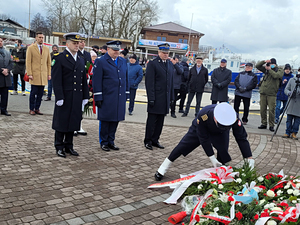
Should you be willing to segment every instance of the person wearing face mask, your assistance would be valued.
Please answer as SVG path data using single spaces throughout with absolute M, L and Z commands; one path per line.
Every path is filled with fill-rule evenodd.
M 25 82 L 23 78 L 24 78 L 25 72 L 26 52 L 26 48 L 23 48 L 22 45 L 22 41 L 20 40 L 16 40 L 15 43 L 15 47 L 12 51 L 11 55 L 13 56 L 13 63 L 14 61 L 12 73 L 13 73 L 13 83 L 14 89 L 11 95 L 16 95 L 18 94 L 17 90 L 18 84 L 18 76 L 20 75 L 22 87 L 22 95 L 25 96 Z
M 156 181 L 160 181 L 164 176 L 171 164 L 182 155 L 186 156 L 199 146 L 201 145 L 214 167 L 218 167 L 231 161 L 231 158 L 228 152 L 229 144 L 229 132 L 232 127 L 233 134 L 245 161 L 249 163 L 249 165 L 253 170 L 255 161 L 252 158 L 252 154 L 248 140 L 246 131 L 241 121 L 234 110 L 229 104 L 224 102 L 217 105 L 215 104 L 204 107 L 193 121 L 188 131 L 178 144 L 164 161 L 154 175 Z M 215 157 L 213 147 L 217 150 L 217 158 Z
M 226 68 L 227 64 L 227 60 L 226 59 L 222 59 L 220 63 L 220 67 L 214 69 L 211 76 L 211 80 L 213 85 L 211 95 L 212 104 L 216 104 L 218 101 L 221 102 L 227 102 L 228 100 L 228 86 L 230 83 L 232 76 L 232 71 Z
M 260 100 L 261 125 L 257 129 L 266 129 L 268 124 L 267 115 L 267 106 L 269 109 L 269 131 L 274 132 L 275 117 L 276 97 L 282 78 L 284 74 L 282 69 L 279 69 L 276 63 L 275 57 L 270 59 L 261 61 L 256 64 L 256 68 L 264 73 L 264 75 L 259 84 Z
M 237 113 L 239 113 L 239 109 L 241 101 L 242 100 L 243 101 L 244 109 L 244 113 L 242 118 L 243 124 L 244 125 L 246 125 L 248 121 L 249 110 L 250 106 L 250 101 L 252 93 L 252 91 L 256 86 L 258 82 L 256 74 L 252 72 L 253 67 L 253 63 L 246 63 L 245 67 L 245 71 L 241 72 L 236 78 L 234 82 L 236 89 L 235 88 L 234 108 Z

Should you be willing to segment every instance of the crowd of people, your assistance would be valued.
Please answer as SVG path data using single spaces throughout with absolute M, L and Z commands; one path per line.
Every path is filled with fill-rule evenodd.
M 274 58 L 261 61 L 256 64 L 256 68 L 265 74 L 258 84 L 257 74 L 253 73 L 254 64 L 247 63 L 244 70 L 235 78 L 234 107 L 228 104 L 228 88 L 232 79 L 232 71 L 227 68 L 227 59 L 221 59 L 219 67 L 213 70 L 211 76 L 212 90 L 210 99 L 212 104 L 201 109 L 201 102 L 205 86 L 209 80 L 208 70 L 203 64 L 203 58 L 198 55 L 195 59 L 195 64 L 189 68 L 189 58 L 176 55 L 169 57 L 170 47 L 168 43 L 158 44 L 158 56 L 149 61 L 146 66 L 145 81 L 147 96 L 147 117 L 144 141 L 145 148 L 151 150 L 155 147 L 162 149 L 165 147 L 158 141 L 162 132 L 165 117 L 170 111 L 171 117 L 176 118 L 176 105 L 179 100 L 179 108 L 178 113 L 182 113 L 181 117 L 186 117 L 189 113 L 194 96 L 196 96 L 195 118 L 192 126 L 155 175 L 157 180 L 161 179 L 171 163 L 181 155 L 185 156 L 195 149 L 199 144 L 203 146 L 207 155 L 215 166 L 227 163 L 230 159 L 228 152 L 229 129 L 232 128 L 244 158 L 251 160 L 251 151 L 248 147 L 247 135 L 243 125 L 247 126 L 252 92 L 258 85 L 260 96 L 260 106 L 261 124 L 257 129 L 265 129 L 269 126 L 269 130 L 274 132 L 274 126 L 280 122 L 280 116 L 285 110 L 287 114 L 286 131 L 283 137 L 297 139 L 300 121 L 300 98 L 299 75 L 294 76 L 290 65 L 286 64 L 283 69 L 279 68 Z M 125 119 L 126 109 L 126 101 L 129 100 L 128 115 L 133 116 L 135 98 L 138 87 L 143 78 L 143 69 L 136 54 L 130 54 L 128 49 L 121 50 L 121 41 L 110 41 L 101 47 L 94 45 L 90 51 L 85 51 L 85 38 L 80 33 L 69 33 L 64 35 L 66 41 L 66 49 L 59 54 L 57 45 L 53 45 L 51 54 L 49 48 L 44 46 L 44 35 L 40 32 L 36 32 L 36 42 L 27 48 L 22 47 L 22 41 L 16 41 L 15 46 L 11 53 L 3 48 L 3 41 L 0 37 L 0 66 L 1 70 L 0 79 L 1 115 L 11 116 L 7 111 L 8 95 L 8 90 L 12 86 L 11 71 L 13 75 L 13 88 L 12 95 L 18 94 L 17 87 L 19 75 L 22 86 L 22 94 L 25 95 L 25 85 L 24 76 L 27 72 L 31 89 L 29 99 L 29 115 L 43 115 L 40 109 L 45 86 L 49 86 L 46 101 L 51 101 L 53 88 L 55 99 L 55 106 L 52 127 L 55 131 L 55 141 L 54 145 L 58 156 L 66 158 L 66 153 L 76 156 L 80 154 L 73 149 L 73 136 L 79 134 L 85 135 L 88 133 L 81 127 L 82 112 L 90 97 L 91 92 L 99 123 L 99 141 L 102 151 L 119 150 L 115 143 L 115 136 L 119 122 Z M 222 116 L 218 116 L 218 105 L 231 106 Z M 243 101 L 243 117 L 239 119 L 240 105 Z M 223 141 L 220 147 L 214 140 L 214 136 Z M 218 157 L 214 157 L 212 145 L 218 150 Z M 88 63 L 92 68 L 87 68 Z

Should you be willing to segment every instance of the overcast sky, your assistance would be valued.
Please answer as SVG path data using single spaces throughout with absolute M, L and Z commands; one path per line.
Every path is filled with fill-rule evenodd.
M 218 49 L 224 44 L 231 52 L 242 54 L 242 59 L 250 59 L 259 60 L 268 59 L 273 57 L 277 59 L 278 64 L 293 63 L 297 68 L 300 64 L 300 29 L 298 28 L 300 23 L 300 0 L 244 0 L 246 1 L 234 0 L 227 1 L 221 0 L 159 0 L 160 11 L 160 17 L 158 23 L 162 23 L 171 21 L 180 23 L 180 24 L 189 28 L 193 14 L 192 29 L 205 34 L 200 40 L 200 45 L 210 45 Z M 22 25 L 28 27 L 28 4 L 29 0 L 0 0 L 0 13 L 9 14 L 16 19 Z M 46 17 L 46 14 L 40 0 L 31 0 L 31 17 L 39 12 Z

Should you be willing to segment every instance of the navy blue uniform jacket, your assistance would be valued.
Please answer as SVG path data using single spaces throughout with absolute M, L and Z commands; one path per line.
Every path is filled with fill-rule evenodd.
M 149 61 L 147 66 L 145 78 L 145 83 L 148 101 L 154 101 L 154 106 L 150 106 L 148 103 L 147 111 L 148 113 L 157 114 L 163 114 L 165 115 L 169 113 L 170 100 L 174 100 L 173 77 L 174 67 L 170 60 L 166 60 L 167 66 L 164 66 L 162 61 L 159 56 L 151 61 Z
M 213 112 L 216 105 L 217 104 L 213 104 L 205 107 L 199 112 L 197 118 L 193 122 L 193 126 L 195 126 L 197 131 L 197 135 L 199 139 L 200 143 L 208 156 L 214 155 L 213 151 L 211 139 L 216 137 L 224 135 L 228 136 L 229 130 L 223 131 L 218 128 L 214 120 L 214 116 Z M 252 156 L 250 145 L 247 139 L 247 134 L 243 125 L 239 118 L 238 118 L 232 126 L 232 131 L 238 145 L 242 152 L 244 159 Z
M 58 106 L 55 104 L 52 127 L 54 130 L 62 132 L 71 132 L 76 131 L 80 129 L 80 125 L 82 118 L 82 99 L 88 99 L 89 94 L 88 89 L 84 60 L 77 53 L 77 60 L 75 61 L 72 55 L 65 49 L 63 52 L 53 58 L 55 61 L 51 71 L 53 88 L 55 95 L 55 103 L 59 100 L 64 100 L 63 106 Z
M 79 50 L 78 52 L 79 56 L 83 57 L 85 64 L 85 66 L 87 62 L 90 62 L 91 64 L 92 61 L 90 53 L 84 50 L 84 51 L 83 55 L 82 52 Z
M 117 66 L 110 56 L 106 53 L 105 55 L 100 58 L 97 58 L 94 63 L 93 74 L 93 81 L 94 101 L 102 101 L 102 105 L 101 108 L 98 108 L 98 120 L 103 121 L 109 121 L 113 122 L 121 121 L 125 119 L 126 104 L 126 94 L 129 94 L 128 82 L 127 65 L 126 60 L 121 57 L 117 57 Z

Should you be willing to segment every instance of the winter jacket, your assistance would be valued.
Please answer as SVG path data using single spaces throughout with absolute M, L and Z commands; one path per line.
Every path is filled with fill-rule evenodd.
M 270 70 L 266 70 L 264 66 L 263 66 L 265 63 L 265 61 L 259 61 L 261 62 L 257 63 L 256 68 L 264 73 L 264 75 L 259 85 L 259 90 L 260 94 L 266 95 L 269 96 L 276 96 L 278 91 L 279 85 L 283 76 L 283 70 L 278 68 L 279 67 L 275 66 L 276 67 Z
M 291 98 L 291 100 L 287 108 L 286 114 L 287 113 L 288 115 L 292 115 L 300 117 L 300 86 L 298 86 L 296 92 L 295 98 Z M 300 83 L 300 78 L 294 77 L 288 81 L 288 82 L 284 90 L 284 92 L 287 96 L 290 92 L 294 91 L 296 84 L 297 79 Z
M 214 101 L 228 101 L 228 86 L 231 81 L 232 77 L 232 71 L 226 68 L 219 67 L 215 69 L 214 68 L 212 75 L 211 74 L 211 79 L 213 86 L 211 96 L 211 100 Z M 220 84 L 220 87 L 217 85 Z
M 0 88 L 7 87 L 11 87 L 12 84 L 10 72 L 9 73 L 6 77 L 2 72 L 1 68 L 5 68 L 9 70 L 9 72 L 12 68 L 12 64 L 10 52 L 3 48 L 3 47 L 1 48 L 0 49 Z
M 173 85 L 174 89 L 180 89 L 182 81 L 183 67 L 179 63 L 175 63 L 177 64 L 174 64 L 173 80 Z
M 128 63 L 128 74 L 129 84 L 131 89 L 137 89 L 140 82 L 142 81 L 143 77 L 143 70 L 141 66 L 140 66 L 138 61 L 137 60 L 134 64 Z
M 198 74 L 197 72 L 197 68 L 196 70 L 197 64 L 196 64 L 190 69 L 189 74 L 188 82 L 189 86 L 189 92 L 196 92 L 200 93 L 204 91 L 205 84 L 208 82 L 208 72 L 207 68 L 205 68 L 203 64 L 201 67 L 201 69 Z
M 284 91 L 286 86 L 287 86 L 288 81 L 293 77 L 293 74 L 291 73 L 289 74 L 285 74 L 285 72 L 282 78 L 282 80 L 279 87 L 277 94 L 277 100 L 286 101 L 288 100 L 288 97 L 289 96 L 285 95 Z M 287 80 L 284 84 L 283 81 L 286 79 Z
M 187 63 L 185 62 L 181 62 L 180 64 L 183 68 L 182 78 L 182 82 L 181 85 L 184 86 L 185 89 L 187 87 L 188 79 L 189 71 L 189 67 Z
M 19 58 L 19 62 L 14 62 L 13 65 L 13 71 L 12 69 L 13 74 L 24 74 L 25 72 L 26 53 L 26 48 L 21 47 L 20 49 L 16 48 L 13 49 L 11 55 L 15 58 Z
M 252 91 L 256 86 L 258 82 L 257 77 L 257 75 L 251 71 L 248 72 L 244 71 L 237 76 L 234 82 L 236 88 L 235 93 L 235 95 L 242 96 L 242 97 L 251 98 L 252 92 Z

